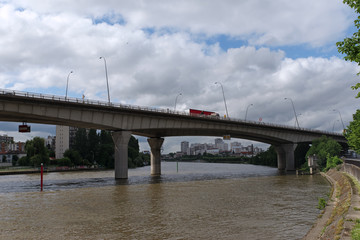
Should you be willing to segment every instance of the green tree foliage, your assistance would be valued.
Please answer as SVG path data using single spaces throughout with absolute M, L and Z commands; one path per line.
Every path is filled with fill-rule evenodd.
M 357 110 L 355 114 L 353 114 L 353 121 L 350 122 L 348 127 L 345 132 L 345 136 L 348 141 L 348 143 L 349 147 L 358 153 L 360 153 L 360 110 Z
M 21 166 L 28 166 L 30 161 L 29 160 L 27 156 L 25 156 L 21 157 L 18 161 L 18 164 L 16 165 Z
M 27 163 L 26 165 L 40 166 L 41 163 L 48 164 L 49 162 L 49 158 L 48 151 L 45 145 L 44 139 L 43 139 L 39 137 L 36 137 L 31 140 L 28 140 L 25 144 L 25 148 L 27 155 Z
M 360 64 L 360 15 L 358 15 L 357 19 L 353 22 L 355 26 L 358 31 L 354 33 L 353 33 L 352 37 L 346 38 L 342 41 L 336 43 L 339 52 L 346 55 L 344 58 L 347 61 L 356 62 L 359 66 Z M 348 5 L 355 10 L 356 14 L 360 14 L 360 0 L 343 0 L 343 3 Z M 360 83 L 358 83 L 354 86 L 351 88 L 356 90 L 356 89 L 360 88 Z M 360 96 L 360 92 L 359 92 L 356 97 L 359 98 Z
M 275 147 L 271 145 L 266 151 L 262 152 L 255 156 L 249 159 L 249 163 L 251 164 L 260 165 L 271 166 L 276 167 L 277 165 L 277 154 L 275 150 Z
M 103 130 L 99 133 L 95 130 L 92 129 L 88 131 L 85 129 L 78 129 L 75 138 L 74 150 L 78 152 L 83 160 L 81 160 L 85 162 L 89 161 L 92 165 L 96 160 L 96 163 L 102 166 L 110 168 L 114 168 L 114 145 L 112 137 L 111 132 Z M 134 137 L 132 135 L 129 141 L 128 154 L 128 166 L 131 168 L 144 166 L 148 161 L 146 156 L 140 155 L 139 151 L 139 147 L 138 140 Z M 69 158 L 73 162 L 73 157 L 67 156 L 64 153 L 64 156 Z
M 18 155 L 13 155 L 12 160 L 12 165 L 15 166 L 17 165 L 19 159 Z
M 332 168 L 336 168 L 335 167 L 343 162 L 338 156 L 334 156 L 332 157 L 328 157 L 327 160 L 325 171 L 327 171 Z
M 322 169 L 326 167 L 327 162 L 327 158 L 337 156 L 340 154 L 342 148 L 340 144 L 334 140 L 325 136 L 321 136 L 323 137 L 317 139 L 312 142 L 312 145 L 308 151 L 306 155 L 306 159 L 311 155 L 316 155 L 316 156 L 318 160 L 319 167 Z
M 88 139 L 86 129 L 82 128 L 79 128 L 76 133 L 75 136 L 75 140 L 74 147 L 73 149 L 77 151 L 83 158 L 87 158 L 86 157 L 88 153 Z
M 64 155 L 64 158 L 66 158 L 70 159 L 71 163 L 76 166 L 80 165 L 84 165 L 85 163 L 83 159 L 78 151 L 73 149 L 69 149 L 65 151 L 63 155 Z
M 96 162 L 101 165 L 110 168 L 114 168 L 114 145 L 111 134 L 109 131 L 102 130 L 100 133 L 99 140 L 98 154 L 95 154 L 96 158 Z

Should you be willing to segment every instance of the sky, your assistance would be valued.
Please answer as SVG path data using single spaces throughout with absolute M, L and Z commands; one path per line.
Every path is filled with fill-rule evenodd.
M 107 101 L 107 89 L 103 57 L 106 59 L 111 102 L 174 110 L 176 100 L 176 110 L 188 112 L 190 108 L 201 109 L 226 114 L 221 86 L 215 82 L 222 83 L 229 117 L 244 119 L 247 111 L 247 120 L 295 126 L 295 116 L 290 98 L 294 105 L 300 127 L 329 131 L 339 132 L 350 123 L 360 100 L 355 98 L 356 92 L 350 88 L 360 80 L 356 74 L 360 69 L 356 63 L 346 62 L 336 49 L 336 43 L 355 33 L 354 22 L 356 16 L 353 10 L 339 0 L 300 0 L 296 1 L 280 0 L 206 0 L 150 0 L 146 1 L 102 0 L 60 0 L 0 0 L 0 88 L 7 89 L 65 96 L 67 79 L 69 79 L 68 96 L 73 97 Z M 35 136 L 55 135 L 55 126 L 32 124 L 32 133 L 17 133 L 17 123 L 0 122 L 0 134 L 7 134 L 14 137 L 16 141 L 24 141 Z M 164 152 L 180 151 L 180 141 L 199 142 L 214 142 L 214 137 L 168 137 L 164 143 Z M 138 137 L 142 150 L 149 150 L 145 137 Z M 232 139 L 248 145 L 251 141 Z

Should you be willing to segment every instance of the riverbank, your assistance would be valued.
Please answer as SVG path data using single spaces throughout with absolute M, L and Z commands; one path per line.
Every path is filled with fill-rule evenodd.
M 355 225 L 357 220 L 360 219 L 360 200 L 359 191 L 356 185 L 359 185 L 358 181 L 346 173 L 335 169 L 331 169 L 326 173 L 321 174 L 332 184 L 332 189 L 326 207 L 320 215 L 317 221 L 303 239 L 303 240 L 324 239 L 351 239 L 351 231 Z
M 107 170 L 104 168 L 92 167 L 88 167 L 84 166 L 84 167 L 71 168 L 67 167 L 53 167 L 45 168 L 44 171 L 45 173 L 52 172 L 64 172 L 83 171 L 96 171 Z M 1 169 L 0 171 L 0 175 L 10 175 L 25 174 L 29 174 L 40 173 L 41 172 L 40 168 L 17 168 L 19 169 L 14 168 L 10 168 L 8 169 Z

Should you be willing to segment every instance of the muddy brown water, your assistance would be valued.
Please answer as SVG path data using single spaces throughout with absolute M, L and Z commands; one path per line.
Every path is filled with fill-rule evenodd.
M 276 169 L 267 167 L 241 164 L 179 163 L 179 172 L 176 172 L 176 163 L 162 162 L 162 177 L 150 177 L 150 167 L 129 170 L 129 179 L 124 181 L 114 180 L 114 171 L 54 173 L 49 173 L 44 176 L 44 191 L 40 193 L 40 174 L 0 176 L 0 239 L 292 239 L 301 239 L 311 227 L 319 214 L 317 207 L 319 197 L 325 198 L 331 189 L 329 183 L 320 176 L 279 175 Z

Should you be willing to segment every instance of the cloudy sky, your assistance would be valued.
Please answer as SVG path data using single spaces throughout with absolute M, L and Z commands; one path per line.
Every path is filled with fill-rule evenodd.
M 181 93 L 177 100 L 177 110 L 186 111 L 190 108 L 203 109 L 225 114 L 225 110 L 221 87 L 213 83 L 222 82 L 230 118 L 244 118 L 248 107 L 247 119 L 294 126 L 295 119 L 291 101 L 283 99 L 288 97 L 293 100 L 301 127 L 340 132 L 342 128 L 339 111 L 346 126 L 352 119 L 352 115 L 356 110 L 360 100 L 354 98 L 357 93 L 349 88 L 359 81 L 359 67 L 353 63 L 345 62 L 338 52 L 335 44 L 354 32 L 353 22 L 356 17 L 353 10 L 339 0 L 301 0 L 297 1 L 279 0 L 206 0 L 173 0 L 124 1 L 112 0 L 60 0 L 45 1 L 35 0 L 0 0 L 0 88 L 65 96 L 67 78 L 70 71 L 68 97 L 80 97 L 84 94 L 86 98 L 107 101 L 106 83 L 103 56 L 107 62 L 111 101 L 115 102 L 160 108 L 174 108 L 176 97 Z M 0 133 L 15 136 L 15 140 L 25 140 L 35 136 L 55 135 L 55 127 L 32 124 L 32 133 L 20 134 L 16 132 L 18 123 L 8 123 L 0 122 Z M 166 138 L 164 145 L 165 152 L 180 150 L 182 140 L 212 142 L 214 138 L 183 138 Z M 148 148 L 144 138 L 140 138 L 142 150 Z

